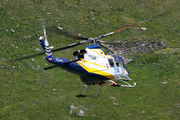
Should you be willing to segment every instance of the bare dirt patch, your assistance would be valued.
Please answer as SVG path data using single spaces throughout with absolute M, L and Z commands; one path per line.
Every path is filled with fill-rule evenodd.
M 164 49 L 168 46 L 163 42 L 118 42 L 116 43 L 101 43 L 101 45 L 111 51 L 116 53 L 117 54 L 129 55 L 135 53 L 142 53 L 158 50 Z

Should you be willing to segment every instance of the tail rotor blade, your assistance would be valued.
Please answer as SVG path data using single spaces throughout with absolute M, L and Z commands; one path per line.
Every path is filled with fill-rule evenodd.
M 46 31 L 45 27 L 43 27 L 44 37 L 46 37 Z

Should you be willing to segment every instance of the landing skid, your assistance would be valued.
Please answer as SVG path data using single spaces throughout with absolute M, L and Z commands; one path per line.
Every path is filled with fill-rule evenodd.
M 133 84 L 135 85 L 129 85 L 131 84 L 127 85 L 121 85 L 121 87 L 135 87 L 136 85 L 136 83 Z
M 130 84 L 123 80 L 118 80 L 121 82 L 123 82 L 127 84 L 128 85 L 122 85 L 118 84 L 115 82 L 111 80 L 107 80 L 101 83 L 97 83 L 101 86 L 97 92 L 98 93 L 94 96 L 90 95 L 84 95 L 84 94 L 88 87 L 92 86 L 91 85 L 87 86 L 86 87 L 83 93 L 83 94 L 75 96 L 78 97 L 95 97 L 96 98 L 100 96 L 102 94 L 99 94 L 100 89 L 106 84 L 104 83 L 108 84 L 106 82 L 110 83 L 109 82 L 113 85 L 110 86 L 115 87 L 135 87 L 136 85 L 136 83 L 133 84 L 135 85 L 130 85 Z
M 121 85 L 118 87 L 135 87 L 136 85 L 136 83 L 133 84 L 135 85 L 131 85 L 127 82 L 123 80 L 119 80 L 119 82 L 123 82 L 127 84 L 128 85 Z
M 113 84 L 112 87 L 135 87 L 136 85 L 136 83 L 133 84 L 135 85 L 132 85 L 128 84 L 130 85 L 125 85 Z

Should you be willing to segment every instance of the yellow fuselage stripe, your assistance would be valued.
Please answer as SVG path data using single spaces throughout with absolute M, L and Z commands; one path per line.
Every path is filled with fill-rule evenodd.
M 114 76 L 111 74 L 104 71 L 92 68 L 90 68 L 85 65 L 84 65 L 82 61 L 78 61 L 80 62 L 76 62 L 87 71 L 91 73 L 97 74 L 103 76 L 107 77 L 111 80 L 114 79 Z M 100 65 L 97 65 L 104 68 L 107 69 L 106 67 Z M 94 64 L 90 62 L 87 62 L 94 65 L 96 65 L 98 64 Z M 83 60 L 84 62 L 85 64 L 85 60 Z

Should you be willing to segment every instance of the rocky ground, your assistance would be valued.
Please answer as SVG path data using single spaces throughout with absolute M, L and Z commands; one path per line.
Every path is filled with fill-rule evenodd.
M 115 54 L 119 54 L 123 56 L 132 55 L 130 54 L 137 53 L 144 53 L 153 51 L 158 50 L 164 49 L 168 46 L 163 42 L 123 42 L 119 41 L 115 43 L 101 43 L 101 46 L 107 49 Z M 123 58 L 125 62 L 125 64 L 126 64 L 132 61 L 132 59 L 129 59 L 125 57 L 123 57 Z
M 102 45 L 111 51 L 116 53 L 119 54 L 127 55 L 135 53 L 143 53 L 152 51 L 156 50 L 165 49 L 167 45 L 163 42 L 119 42 L 115 43 L 105 43 L 105 44 L 103 43 Z

